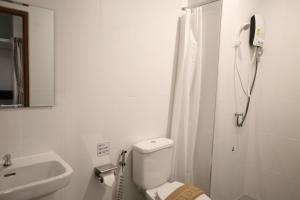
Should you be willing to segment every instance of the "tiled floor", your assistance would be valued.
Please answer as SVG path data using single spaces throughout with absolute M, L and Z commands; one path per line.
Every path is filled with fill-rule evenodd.
M 256 200 L 250 197 L 245 195 L 245 196 L 242 197 L 238 200 Z

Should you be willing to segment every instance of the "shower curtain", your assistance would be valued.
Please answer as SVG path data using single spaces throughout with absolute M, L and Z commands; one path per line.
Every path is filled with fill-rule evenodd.
M 21 38 L 12 38 L 13 51 L 14 71 L 14 100 L 13 98 L 14 104 L 23 105 L 24 103 L 24 79 L 23 60 L 23 51 L 22 53 L 23 47 L 23 43 Z
M 197 8 L 192 11 L 188 9 L 185 14 L 180 19 L 180 33 L 177 71 L 175 84 L 174 99 L 172 113 L 170 134 L 175 143 L 175 147 L 173 161 L 172 179 L 186 183 L 194 184 L 194 157 L 197 134 L 199 115 L 200 98 L 201 88 L 202 52 L 202 8 Z

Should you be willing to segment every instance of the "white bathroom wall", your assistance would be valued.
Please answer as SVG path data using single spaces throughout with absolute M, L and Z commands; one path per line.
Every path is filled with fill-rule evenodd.
M 181 7 L 185 7 L 188 6 L 188 0 L 181 0 Z
M 236 128 L 235 120 L 236 120 L 234 115 L 237 108 L 240 113 L 244 107 L 244 101 L 236 101 L 235 95 L 235 91 L 237 91 L 238 96 L 244 97 L 240 95 L 240 90 L 235 90 L 234 73 L 234 43 L 238 29 L 246 22 L 249 22 L 251 15 L 255 13 L 259 4 L 259 0 L 223 0 L 222 20 L 221 37 L 220 50 L 217 104 L 215 124 L 212 181 L 212 185 L 211 192 L 213 200 L 235 200 L 244 194 L 244 179 L 246 159 L 248 138 L 247 139 L 247 134 L 249 131 L 249 125 L 247 122 L 244 128 Z M 240 65 L 242 75 L 246 78 L 245 73 L 247 70 L 250 63 L 251 52 L 248 46 L 249 30 L 242 37 L 243 44 L 242 47 L 243 61 Z
M 253 128 L 249 135 L 249 144 L 247 158 L 247 168 L 245 189 L 245 193 L 259 200 L 279 200 L 283 199 L 292 200 L 300 200 L 300 158 L 299 154 L 300 150 L 300 109 L 299 105 L 300 99 L 300 81 L 299 77 L 300 71 L 299 65 L 300 61 L 299 52 L 300 40 L 299 36 L 300 32 L 299 26 L 297 26 L 300 15 L 299 11 L 300 7 L 300 2 L 295 0 L 291 1 L 283 1 L 265 0 L 260 3 L 259 11 L 264 17 L 266 26 L 265 35 L 265 49 L 259 69 L 258 80 L 253 102 L 255 114 L 252 121 Z
M 298 104 L 300 95 L 299 91 L 299 63 L 298 48 L 300 44 L 299 35 L 299 27 L 295 25 L 299 16 L 300 3 L 296 1 L 290 1 L 286 2 L 269 0 L 259 1 L 229 1 L 223 0 L 223 14 L 219 72 L 219 81 L 215 133 L 213 177 L 213 185 L 212 189 L 213 199 L 228 200 L 237 199 L 244 194 L 259 200 L 275 200 L 283 199 L 296 200 L 300 199 L 299 188 L 300 184 L 299 135 L 299 108 Z M 237 130 L 234 126 L 234 119 L 233 114 L 235 109 L 233 83 L 233 52 L 232 43 L 235 31 L 243 21 L 248 21 L 251 13 L 261 13 L 265 19 L 266 27 L 265 51 L 259 66 L 257 81 L 248 117 L 244 128 Z M 248 35 L 242 40 L 247 43 Z M 231 152 L 231 147 L 235 147 L 235 151 Z M 278 27 L 285 27 L 281 32 Z M 241 66 L 242 72 L 246 69 Z M 239 102 L 238 107 L 242 104 Z
M 133 144 L 142 140 L 166 135 L 170 94 L 178 15 L 180 10 L 180 0 L 152 1 L 91 0 L 85 1 L 76 0 L 51 1 L 27 0 L 23 2 L 55 10 L 55 88 L 56 104 L 53 108 L 12 110 L 0 110 L 0 154 L 12 153 L 13 157 L 17 157 L 50 151 L 56 151 L 74 168 L 74 175 L 68 188 L 48 197 L 42 200 L 111 200 L 111 189 L 105 187 L 96 182 L 93 176 L 93 167 L 110 161 L 116 163 L 118 155 L 123 148 L 130 150 Z M 136 189 L 131 180 L 131 156 L 128 156 L 128 165 L 124 173 L 126 178 L 124 199 L 133 200 L 143 199 L 141 193 Z M 96 143 L 109 142 L 111 148 L 110 157 L 96 158 Z

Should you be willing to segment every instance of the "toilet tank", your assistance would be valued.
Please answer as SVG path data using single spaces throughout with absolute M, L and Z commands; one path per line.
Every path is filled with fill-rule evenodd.
M 136 185 L 140 187 L 145 190 L 154 188 L 162 184 L 167 182 L 171 175 L 172 165 L 172 158 L 174 142 L 172 140 L 165 138 L 156 138 L 158 139 L 153 139 L 145 141 L 139 143 L 134 145 L 133 150 L 133 179 Z

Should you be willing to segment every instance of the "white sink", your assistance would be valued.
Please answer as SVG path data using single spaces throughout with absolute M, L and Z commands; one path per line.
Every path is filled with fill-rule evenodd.
M 0 200 L 28 200 L 37 198 L 45 196 L 55 192 L 60 189 L 66 187 L 70 181 L 73 171 L 71 167 L 62 159 L 56 154 L 52 152 L 43 154 L 20 158 L 12 160 L 13 164 L 9 167 L 0 167 Z

